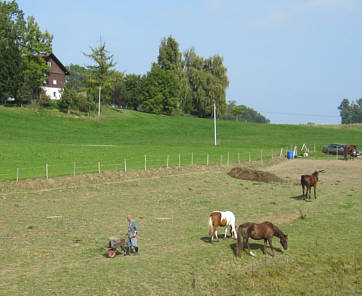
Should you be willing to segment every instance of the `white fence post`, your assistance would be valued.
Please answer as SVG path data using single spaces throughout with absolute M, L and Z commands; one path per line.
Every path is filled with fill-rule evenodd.
M 223 158 L 221 153 L 220 158 L 220 164 L 221 166 L 223 162 Z
M 74 162 L 73 165 L 73 176 L 76 176 L 76 162 Z
M 124 159 L 124 171 L 127 172 L 127 161 L 128 160 Z
M 16 178 L 17 183 L 19 180 L 19 169 L 18 167 L 16 171 L 17 171 Z
M 181 156 L 179 152 L 179 161 L 178 166 L 180 169 L 181 163 Z
M 145 154 L 144 156 L 144 169 L 146 172 L 147 168 L 147 158 Z
M 227 166 L 229 166 L 230 160 L 230 155 L 228 151 L 228 155 L 227 153 L 228 157 L 227 155 Z
M 191 160 L 191 164 L 193 167 L 194 161 L 194 155 L 192 151 Z
M 206 165 L 208 166 L 209 164 L 209 153 L 207 153 Z
M 98 174 L 101 174 L 101 165 L 99 161 L 98 164 Z

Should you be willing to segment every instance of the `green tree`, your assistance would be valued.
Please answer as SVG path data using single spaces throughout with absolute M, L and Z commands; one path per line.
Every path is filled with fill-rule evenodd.
M 19 89 L 23 81 L 24 74 L 23 74 L 25 65 L 23 64 L 22 53 L 23 34 L 25 23 L 23 13 L 19 8 L 16 1 L 0 1 L 0 99 L 4 102 L 9 97 L 17 98 Z
M 143 102 L 139 109 L 143 111 L 152 113 L 169 115 L 175 112 L 177 108 L 177 98 L 179 94 L 179 82 L 174 72 L 169 70 L 161 69 L 159 65 L 155 63 L 153 63 L 151 70 L 142 80 L 142 88 L 141 94 Z
M 341 122 L 343 124 L 347 124 L 352 123 L 352 107 L 348 99 L 343 99 L 339 107 L 337 108 L 340 110 Z
M 217 55 L 205 59 L 196 55 L 194 48 L 193 48 L 184 52 L 185 62 L 185 68 L 192 99 L 193 113 L 201 117 L 210 117 L 213 113 L 213 104 L 217 104 L 217 115 L 220 116 L 224 114 L 227 108 L 226 99 L 226 88 L 228 87 L 229 83 L 226 73 L 227 69 L 223 65 L 223 58 Z
M 125 76 L 123 83 L 123 88 L 124 100 L 127 107 L 128 108 L 132 109 L 137 110 L 140 105 L 142 104 L 143 100 L 141 94 L 142 81 L 143 82 L 141 75 L 131 74 L 129 74 Z
M 39 55 L 50 53 L 51 49 L 52 37 L 48 32 L 42 33 L 34 18 L 30 16 L 25 22 L 23 12 L 19 8 L 15 0 L 9 2 L 5 1 L 0 1 L 0 65 L 1 69 L 0 74 L 0 97 L 13 96 L 19 104 L 29 101 L 36 95 L 40 95 L 40 86 L 44 78 L 44 73 L 49 70 L 44 60 Z
M 79 105 L 80 101 L 79 99 L 79 95 L 77 91 L 73 85 L 69 83 L 66 83 L 63 89 L 61 98 L 58 102 L 58 107 L 62 110 L 66 110 L 69 115 L 70 113 L 72 108 L 80 107 Z M 83 107 L 82 105 L 81 108 Z
M 88 94 L 94 101 L 98 100 L 98 88 L 101 87 L 102 93 L 102 102 L 110 103 L 111 99 L 112 87 L 112 69 L 116 64 L 113 59 L 113 55 L 106 49 L 106 44 L 100 40 L 99 46 L 94 47 L 90 47 L 90 53 L 82 53 L 93 61 L 94 65 L 88 65 L 86 69 L 89 69 L 89 77 L 87 77 L 88 87 Z
M 191 96 L 190 89 L 184 69 L 185 62 L 182 59 L 182 54 L 179 49 L 179 45 L 177 41 L 171 36 L 161 39 L 161 44 L 159 48 L 158 63 L 161 69 L 170 71 L 174 72 L 174 73 L 179 81 L 179 93 L 177 103 L 177 108 L 181 110 L 185 113 L 191 113 L 193 109 L 192 106 Z
M 32 91 L 32 98 L 36 98 L 40 93 L 40 87 L 44 80 L 44 73 L 48 72 L 49 68 L 42 56 L 43 55 L 48 54 L 52 52 L 52 42 L 53 36 L 46 31 L 43 34 L 33 16 L 29 16 L 25 25 L 23 36 L 22 53 L 25 66 L 24 75 L 25 78 L 21 87 Z M 21 102 L 28 102 L 30 98 L 19 96 L 18 100 Z

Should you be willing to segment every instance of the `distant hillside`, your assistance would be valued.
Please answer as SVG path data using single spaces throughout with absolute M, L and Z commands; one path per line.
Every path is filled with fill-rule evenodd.
M 0 106 L 0 158 L 1 162 L 0 179 L 15 179 L 16 168 L 20 168 L 20 178 L 44 176 L 46 162 L 49 166 L 49 175 L 72 174 L 75 161 L 77 173 L 97 171 L 99 161 L 103 170 L 119 170 L 124 168 L 124 160 L 127 159 L 127 168 L 144 168 L 144 158 L 146 154 L 148 167 L 165 167 L 167 156 L 169 156 L 169 166 L 177 166 L 180 157 L 181 165 L 190 165 L 192 161 L 196 164 L 206 164 L 208 152 L 210 164 L 227 163 L 228 152 L 230 162 L 247 161 L 250 151 L 254 160 L 259 159 L 262 152 L 265 159 L 271 157 L 272 149 L 274 155 L 279 154 L 281 147 L 306 144 L 311 146 L 316 143 L 317 150 L 321 151 L 321 146 L 333 142 L 341 142 L 362 144 L 362 128 L 343 129 L 289 125 L 260 124 L 218 120 L 217 125 L 217 134 L 218 146 L 214 147 L 213 120 L 185 116 L 169 116 L 149 114 L 130 110 L 115 110 L 108 108 L 102 109 L 102 119 L 69 117 L 58 111 L 42 109 L 35 111 L 24 108 L 8 108 Z

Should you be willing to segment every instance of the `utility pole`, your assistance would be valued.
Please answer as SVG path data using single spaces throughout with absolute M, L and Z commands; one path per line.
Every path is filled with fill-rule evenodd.
M 98 110 L 98 120 L 100 118 L 101 106 L 100 108 L 101 102 L 101 86 L 99 86 L 99 95 Z
M 217 143 L 217 137 L 216 122 L 216 105 L 214 102 L 214 144 L 216 147 Z

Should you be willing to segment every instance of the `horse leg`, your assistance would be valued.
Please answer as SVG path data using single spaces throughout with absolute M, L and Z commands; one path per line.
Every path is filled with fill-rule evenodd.
M 226 240 L 227 234 L 228 227 L 226 225 L 225 230 L 224 240 L 225 238 Z
M 274 258 L 275 253 L 272 245 L 272 237 L 268 239 L 270 247 L 272 251 L 272 255 Z
M 240 257 L 242 256 L 243 246 L 243 241 L 240 234 L 239 235 L 237 238 L 237 256 Z
M 314 186 L 314 193 L 315 201 L 317 199 L 316 194 L 316 183 Z
M 303 198 L 305 194 L 304 191 L 305 191 L 304 184 L 302 184 L 302 190 L 303 194 L 302 192 Z M 304 199 L 305 199 L 305 198 L 304 197 Z
M 266 254 L 266 249 L 267 245 L 266 247 L 267 243 L 267 239 L 264 239 L 264 247 L 263 252 L 265 256 Z
M 248 238 L 243 242 L 245 242 L 248 248 L 249 253 L 251 256 L 255 256 L 255 253 L 251 251 L 250 246 L 248 243 Z

